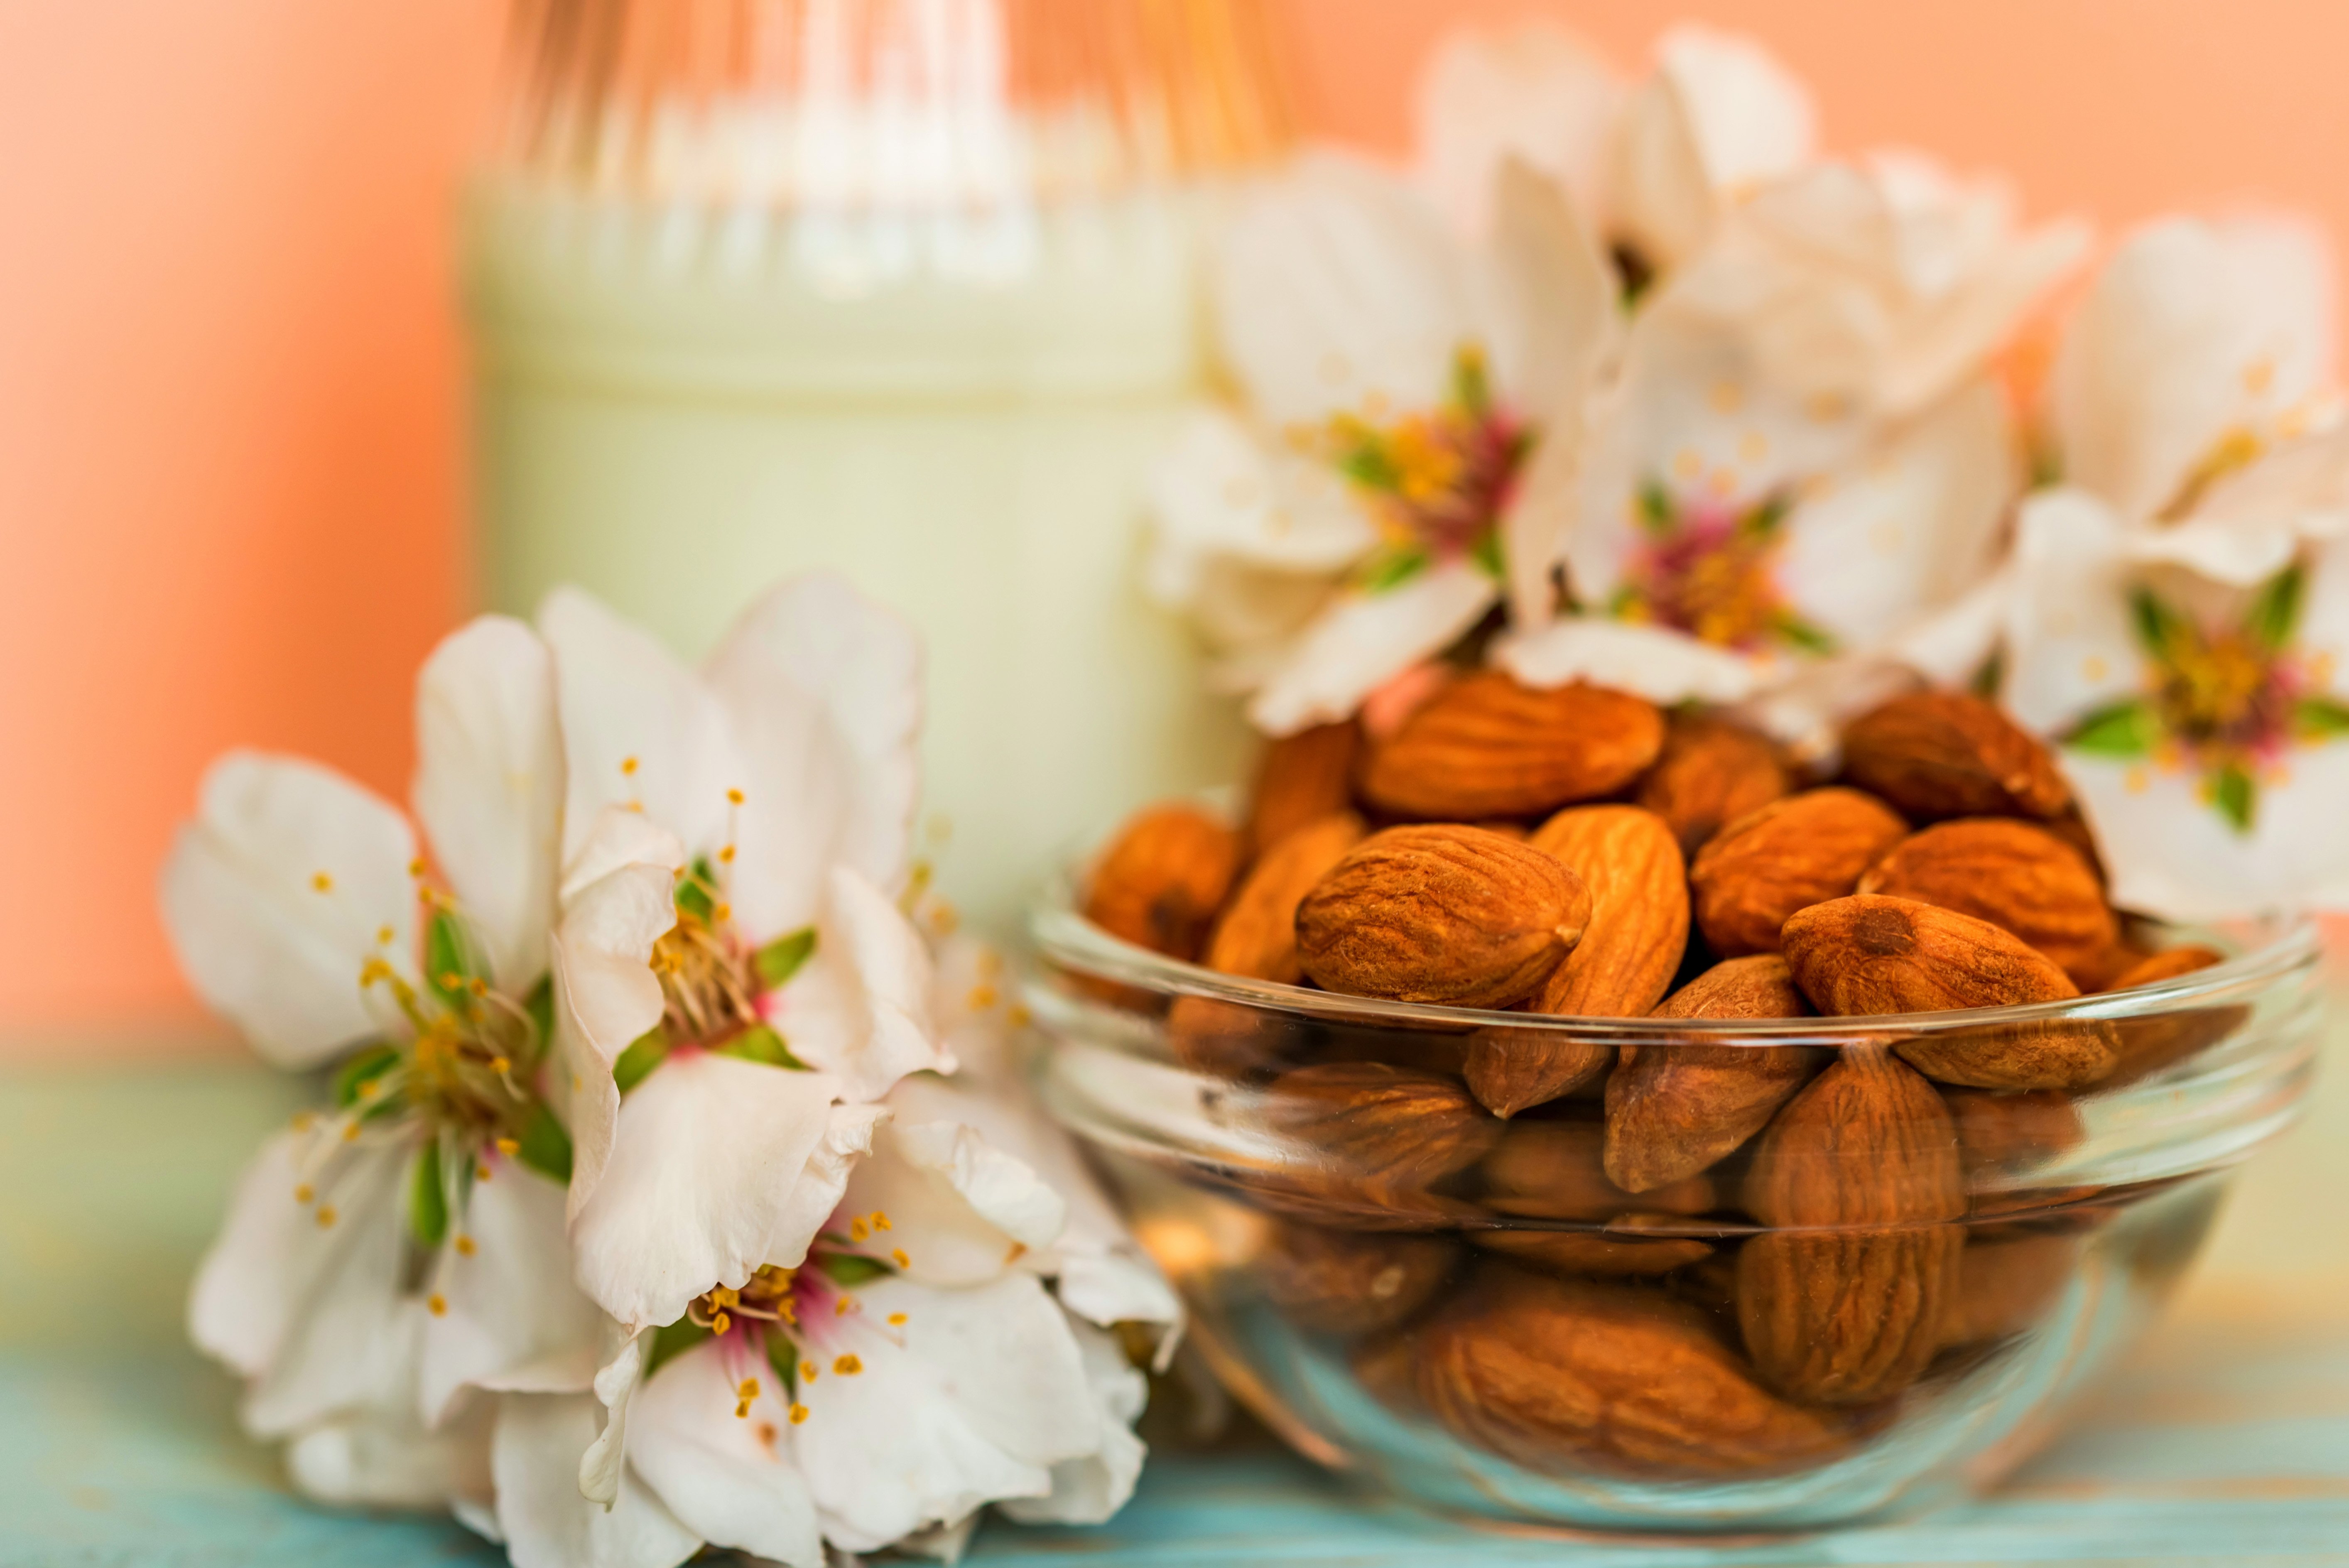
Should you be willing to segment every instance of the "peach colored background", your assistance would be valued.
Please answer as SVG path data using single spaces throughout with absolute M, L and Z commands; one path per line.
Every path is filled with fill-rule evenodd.
M 460 346 L 450 308 L 450 191 L 492 99 L 501 10 L 495 0 L 8 0 L 0 18 L 0 1042 L 95 1044 L 193 1017 L 152 916 L 152 872 L 207 758 L 241 741 L 319 755 L 388 792 L 405 787 L 409 676 L 425 649 L 465 609 Z M 1322 129 L 1394 148 L 1414 62 L 1446 21 L 1547 12 L 1573 21 L 1630 64 L 1665 22 L 1688 15 L 1759 33 L 1814 84 L 1833 145 L 1900 140 L 2012 170 L 2034 210 L 2077 209 L 2114 226 L 2163 207 L 2255 194 L 2311 208 L 2349 234 L 2349 7 L 2333 0 L 1284 0 L 1299 43 L 1302 102 Z

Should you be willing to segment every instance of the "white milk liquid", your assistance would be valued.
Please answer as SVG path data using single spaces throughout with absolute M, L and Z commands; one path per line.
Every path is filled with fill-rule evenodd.
M 469 274 L 477 346 L 477 431 L 484 565 L 496 605 L 526 615 L 554 584 L 576 583 L 698 657 L 749 599 L 786 573 L 829 565 L 912 621 L 927 643 L 924 852 L 963 915 L 1000 934 L 1015 930 L 1020 904 L 1074 843 L 1146 799 L 1232 778 L 1245 744 L 1233 704 L 1208 695 L 1190 634 L 1137 592 L 1140 480 L 1202 377 L 1192 222 L 1173 197 L 975 220 L 827 226 L 809 219 L 483 190 L 472 208 Z

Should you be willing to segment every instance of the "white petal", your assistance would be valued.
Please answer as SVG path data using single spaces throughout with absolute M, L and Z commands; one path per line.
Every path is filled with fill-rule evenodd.
M 2140 688 L 2141 656 L 2130 624 L 2127 595 L 2130 573 L 2126 555 L 2127 538 L 2120 521 L 2102 500 L 2082 490 L 2044 491 L 2027 499 L 2020 513 L 2013 558 L 2014 587 L 2008 603 L 2005 638 L 2007 657 L 2001 698 L 2023 725 L 2043 733 L 2058 732 L 2097 707 L 2129 697 Z
M 292 1068 L 317 1065 L 380 1029 L 361 995 L 360 970 L 371 956 L 404 962 L 412 951 L 416 892 L 409 870 L 417 847 L 408 822 L 394 808 L 336 773 L 310 762 L 239 751 L 222 758 L 204 775 L 196 820 L 181 828 L 160 880 L 163 919 L 183 969 L 205 1003 L 232 1020 L 273 1064 Z
M 247 1391 L 243 1420 L 256 1437 L 284 1436 L 334 1414 L 365 1407 L 385 1408 L 409 1402 L 422 1305 L 400 1296 L 407 1233 L 404 1201 L 413 1148 L 405 1141 L 345 1150 L 314 1181 L 317 1192 L 307 1231 L 287 1237 L 280 1282 L 285 1326 L 274 1357 Z M 284 1201 L 298 1207 L 289 1190 Z
M 2189 476 L 2232 430 L 2266 438 L 2329 384 L 2333 336 L 2332 263 L 2323 237 L 2302 222 L 2269 215 L 2218 220 L 2170 218 L 2138 230 L 2123 242 L 2070 320 L 2053 375 L 2053 407 L 2066 480 L 2095 492 L 2133 521 L 2149 518 L 2177 499 Z
M 491 1496 L 490 1448 L 493 1407 L 486 1400 L 469 1407 L 460 1418 L 433 1431 L 418 1425 L 413 1411 L 353 1413 L 333 1418 L 301 1431 L 286 1448 L 285 1462 L 295 1487 L 313 1499 L 340 1507 L 426 1509 L 447 1507 Z
M 1052 1465 L 1098 1451 L 1101 1421 L 1067 1318 L 1033 1277 L 1015 1272 L 966 1290 L 932 1290 L 900 1278 L 878 1279 L 857 1293 L 863 1311 L 823 1326 L 810 1336 L 811 1354 L 823 1360 L 852 1351 L 863 1364 L 858 1374 L 839 1376 L 829 1367 L 802 1384 L 800 1398 L 812 1414 L 794 1432 L 800 1462 L 833 1542 L 849 1551 L 873 1551 L 926 1525 L 954 1522 L 988 1501 L 1050 1494 Z M 877 1326 L 900 1311 L 907 1321 L 888 1334 Z
M 665 1363 L 639 1393 L 630 1420 L 629 1463 L 689 1531 L 716 1546 L 730 1547 L 802 1568 L 823 1568 L 823 1553 L 813 1504 L 788 1445 L 788 1403 L 779 1379 L 763 1357 L 744 1353 L 736 1338 L 705 1343 Z M 757 1392 L 741 1412 L 740 1387 L 746 1379 L 757 1382 Z
M 552 661 L 544 646 L 524 624 L 503 616 L 482 616 L 444 640 L 428 659 L 419 677 L 417 702 L 418 769 L 410 798 L 443 875 L 485 944 L 496 985 L 512 996 L 524 996 L 546 971 L 548 930 L 554 908 L 564 797 L 563 746 L 556 721 Z
M 611 1073 L 620 1053 L 658 1023 L 666 1007 L 658 978 L 648 965 L 654 944 L 675 925 L 674 875 L 683 855 L 675 839 L 623 808 L 606 808 L 566 875 L 562 915 L 554 935 L 555 1049 L 545 1076 L 550 1100 L 574 1142 L 574 1167 L 569 1210 L 574 1218 L 603 1180 L 620 1099 Z
M 419 1384 L 419 1414 L 428 1424 L 437 1423 L 460 1390 L 469 1386 L 532 1392 L 576 1392 L 588 1387 L 595 1372 L 602 1315 L 574 1288 L 564 1226 L 565 1190 L 521 1164 L 492 1151 L 481 1156 L 489 1179 L 475 1179 L 458 1224 L 471 1251 L 451 1244 L 442 1248 L 431 1284 L 446 1310 L 426 1319 Z
M 1815 116 L 1806 89 L 1764 49 L 1748 38 L 1696 25 L 1681 25 L 1659 40 L 1657 73 L 1635 92 L 1624 111 L 1612 186 L 1618 223 L 1654 264 L 1669 269 L 1685 260 L 1705 241 L 1723 201 L 1743 190 L 1794 170 L 1812 155 Z
M 823 897 L 826 868 L 843 865 L 892 892 L 902 882 L 917 791 L 923 676 L 920 640 L 903 620 L 864 597 L 836 573 L 812 573 L 787 581 L 746 609 L 708 662 L 707 679 L 724 707 L 748 771 L 734 841 L 739 848 L 730 895 L 738 926 L 756 943 L 808 926 Z
M 1630 624 L 1595 616 L 1561 618 L 1530 632 L 1507 634 L 1495 645 L 1493 661 L 1526 686 L 1547 688 L 1579 680 L 1624 690 L 1663 704 L 1692 700 L 1719 704 L 1739 701 L 1755 689 L 1764 672 L 1754 660 L 1667 627 Z
M 907 1255 L 904 1275 L 925 1285 L 955 1286 L 981 1283 L 1003 1273 L 1024 1248 L 1047 1246 L 1059 1236 L 1067 1207 L 1027 1166 L 989 1144 L 983 1134 L 957 1119 L 937 1119 L 909 1125 L 902 1119 L 908 1114 L 926 1117 L 955 1107 L 932 1103 L 937 1096 L 906 1097 L 901 1092 L 896 1121 L 882 1134 L 873 1157 L 857 1163 L 845 1191 L 844 1207 L 854 1216 L 879 1212 L 889 1218 L 888 1243 Z
M 1248 717 L 1260 731 L 1276 736 L 1350 717 L 1368 696 L 1387 679 L 1443 649 L 1475 624 L 1497 593 L 1493 581 L 1472 564 L 1458 562 L 1433 567 L 1395 588 L 1374 593 L 1348 593 L 1300 634 L 1249 703 Z
M 718 1284 L 739 1288 L 761 1264 L 796 1264 L 840 1192 L 833 1187 L 821 1211 L 809 1217 L 802 1188 L 832 1127 L 840 1082 L 829 1074 L 790 1070 L 690 1049 L 674 1054 L 623 1101 L 605 1178 L 577 1213 L 574 1233 L 579 1284 L 611 1315 L 632 1326 L 663 1325 L 681 1317 L 691 1299 Z
M 1518 415 L 1544 430 L 1568 410 L 1578 412 L 1600 368 L 1615 353 L 1622 329 L 1616 279 L 1597 238 L 1553 185 L 1514 159 L 1497 173 L 1494 238 L 1487 263 L 1479 273 L 1487 292 L 1493 370 L 1498 386 Z
M 1458 27 L 1441 40 L 1420 76 L 1415 97 L 1416 178 L 1428 194 L 1463 233 L 1483 234 L 1487 229 L 1495 171 L 1513 155 L 1558 182 L 1587 214 L 1602 211 L 1615 121 L 1627 89 L 1619 71 L 1586 40 L 1546 19 L 1526 18 L 1492 30 Z
M 576 1483 L 579 1453 L 595 1435 L 596 1406 L 592 1397 L 507 1395 L 502 1398 L 492 1449 L 498 1522 L 515 1568 L 673 1568 L 689 1559 L 702 1544 L 633 1473 L 623 1474 L 616 1502 L 608 1508 L 581 1497 Z
M 2117 906 L 2175 921 L 2207 921 L 2349 904 L 2349 832 L 2344 830 L 2340 803 L 2349 798 L 2349 744 L 2337 742 L 2292 749 L 2288 781 L 2262 783 L 2251 831 L 2240 834 L 2200 796 L 2199 780 L 2191 770 L 2171 771 L 2064 751 L 2059 758 L 2090 822 L 2111 879 L 2111 898 Z
M 954 1070 L 929 1013 L 933 973 L 927 945 L 893 902 L 851 868 L 838 867 L 832 872 L 815 953 L 783 991 L 767 998 L 768 1016 L 799 1058 L 836 1076 L 843 1099 L 878 1100 L 905 1073 Z
M 2304 541 L 2336 539 L 2349 534 L 2349 424 L 2287 444 L 2212 484 L 2187 519 L 2145 534 L 2135 546 L 2139 559 L 2173 562 L 2220 582 L 2246 587 L 2263 582 L 2289 563 Z
M 1424 409 L 1442 401 L 1457 351 L 1475 335 L 1464 250 L 1414 190 L 1365 160 L 1333 152 L 1315 152 L 1244 191 L 1216 252 L 1212 275 L 1220 346 L 1258 417 L 1277 430 L 1379 402 L 1396 409 Z
M 1782 676 L 1732 710 L 1732 715 L 1779 741 L 1796 762 L 1819 767 L 1832 766 L 1841 731 L 1854 717 L 1919 685 L 1918 676 L 1910 667 L 1888 657 L 1862 655 L 1801 659 L 1782 666 Z
M 727 791 L 747 788 L 747 768 L 732 739 L 723 705 L 700 678 L 656 639 L 575 588 L 552 592 L 539 613 L 539 630 L 553 653 L 565 759 L 564 861 L 574 861 L 605 806 L 636 807 L 695 853 L 712 853 L 726 841 L 731 810 Z
M 1128 1362 L 1117 1338 L 1085 1323 L 1071 1323 L 1086 1377 L 1102 1412 L 1101 1446 L 1096 1453 L 1054 1465 L 1051 1493 L 1041 1499 L 1009 1499 L 1001 1506 L 1007 1517 L 1029 1523 L 1098 1524 L 1112 1517 L 1131 1496 L 1146 1457 L 1146 1447 L 1132 1429 L 1147 1404 L 1148 1387 L 1144 1377 Z
M 318 1230 L 312 1212 L 294 1198 L 302 1178 L 295 1157 L 305 1141 L 291 1131 L 273 1134 L 240 1176 L 223 1226 L 201 1262 L 191 1294 L 188 1326 L 193 1343 L 247 1378 L 258 1376 L 276 1356 L 290 1317 L 305 1290 L 295 1273 L 298 1265 L 316 1266 L 317 1253 L 307 1245 Z
M 590 1388 L 601 1411 L 597 1433 L 578 1459 L 577 1487 L 582 1497 L 598 1504 L 612 1505 L 618 1494 L 626 1460 L 626 1437 L 632 1406 L 640 1388 L 654 1330 L 628 1327 L 606 1317 L 601 1357 Z
M 1943 686 L 1961 686 L 1983 667 L 2000 641 L 2015 581 L 2011 563 L 2002 563 L 1956 600 L 1909 624 L 1882 645 L 1883 654 L 1923 676 L 1929 684 Z

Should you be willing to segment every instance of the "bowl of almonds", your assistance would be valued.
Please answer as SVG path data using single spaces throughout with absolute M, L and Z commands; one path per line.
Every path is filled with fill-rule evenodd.
M 1374 743 L 1347 723 L 1273 742 L 1241 812 L 1167 801 L 1128 820 L 1034 915 L 1046 975 L 1032 988 L 1050 1103 L 1109 1168 L 1137 1233 L 1187 1294 L 1196 1342 L 1231 1390 L 1303 1452 L 1439 1511 L 1578 1530 L 1691 1532 L 1806 1530 L 1940 1503 L 1993 1483 L 2055 1429 L 2066 1404 L 2137 1336 L 2198 1250 L 2234 1166 L 2292 1120 L 2313 1067 L 2317 934 L 2290 915 L 2195 929 L 2155 923 L 2110 905 L 2095 846 L 2047 750 L 1986 701 L 1930 690 L 1898 696 L 1845 727 L 1832 771 L 1797 765 L 1756 731 L 1586 684 L 1537 691 L 1489 670 L 1456 678 Z

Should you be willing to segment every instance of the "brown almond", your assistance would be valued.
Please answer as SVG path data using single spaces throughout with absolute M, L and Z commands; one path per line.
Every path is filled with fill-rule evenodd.
M 1961 1226 L 1945 1224 L 1910 1228 L 1767 1233 L 1749 1240 L 1737 1257 L 1738 1317 L 1744 1344 L 1764 1382 L 1796 1400 L 1833 1406 L 1872 1405 L 1914 1384 L 1942 1343 L 1951 1303 L 1957 1294 L 1959 1256 L 1965 1240 Z
M 1894 1226 L 1953 1220 L 1964 1214 L 1965 1202 L 1955 1124 L 1940 1096 L 1918 1073 L 1876 1045 L 1851 1046 L 1779 1111 L 1756 1145 L 1744 1195 L 1746 1211 L 1772 1227 Z
M 2069 1095 L 2053 1089 L 2010 1091 L 1958 1088 L 1944 1091 L 1958 1130 L 1963 1170 L 1970 1191 L 2007 1185 L 2011 1177 L 2074 1148 L 2085 1138 L 2085 1130 Z
M 1602 1233 L 1519 1229 L 1466 1231 L 1466 1238 L 1477 1247 L 1508 1256 L 1530 1267 L 1564 1274 L 1611 1277 L 1634 1277 L 1663 1274 L 1704 1260 L 1714 1249 L 1704 1240 L 1682 1236 L 1646 1238 Z
M 1221 973 L 1295 985 L 1302 976 L 1296 948 L 1296 913 L 1304 898 L 1364 836 L 1363 823 L 1349 811 L 1307 822 L 1271 845 L 1255 863 L 1230 899 L 1206 946 L 1205 964 Z
M 1293 1222 L 1280 1222 L 1273 1228 L 1255 1269 L 1268 1296 L 1288 1319 L 1309 1331 L 1343 1336 L 1379 1333 L 1400 1326 L 1429 1302 L 1453 1271 L 1462 1253 L 1458 1243 L 1447 1237 L 1336 1231 Z
M 1878 799 L 1857 790 L 1830 787 L 1792 795 L 1751 812 L 1724 828 L 1701 850 L 1691 870 L 1696 919 L 1711 948 L 1724 957 L 1779 950 L 1781 926 L 1797 910 L 1851 893 L 1861 876 L 1907 834 L 1907 824 Z
M 1551 689 L 1526 688 L 1501 671 L 1484 670 L 1453 681 L 1412 714 L 1392 738 L 1370 748 L 1356 781 L 1364 799 L 1378 810 L 1404 818 L 1454 821 L 1529 816 L 1623 790 L 1654 761 L 1663 742 L 1663 717 L 1653 705 L 1629 694 L 1578 683 Z
M 1588 922 L 1592 899 L 1581 881 L 1549 855 L 1506 837 L 1469 827 L 1433 825 L 1391 829 L 1372 835 L 1346 855 L 1299 904 L 1296 919 L 1299 957 L 1304 972 L 1329 991 L 1397 1000 L 1504 1008 L 1535 991 L 1581 938 Z
M 1686 1217 L 1704 1214 L 1716 1207 L 1719 1199 L 1713 1181 L 1695 1173 L 1634 1193 L 1611 1181 L 1603 1163 L 1604 1129 L 1586 1121 L 1512 1121 L 1480 1167 L 1484 1207 L 1499 1215 L 1579 1222 L 1612 1222 L 1632 1213 L 1658 1213 Z
M 2070 802 L 2070 791 L 2047 748 L 1989 702 L 1963 693 L 1928 691 L 1896 697 L 1854 721 L 1843 734 L 1844 777 L 1885 799 L 1916 820 L 1928 821 L 1955 817 L 2011 815 L 2037 819 L 2056 819 Z
M 1129 820 L 1098 860 L 1088 881 L 1083 913 L 1093 923 L 1118 938 L 1185 961 L 1196 957 L 1239 870 L 1239 835 L 1204 810 L 1188 804 L 1174 803 L 1149 808 Z
M 2139 1081 L 2194 1056 L 2232 1035 L 2252 1014 L 2248 1005 L 2229 1004 L 2190 1008 L 2172 1007 L 2113 1021 L 2120 1062 L 2102 1087 L 2116 1088 Z M 2188 944 L 2148 954 L 2116 975 L 2106 989 L 2115 994 L 2179 978 L 2222 962 L 2225 954 L 2206 945 Z
M 1947 1346 L 1976 1344 L 2002 1338 L 2031 1329 L 2053 1308 L 2079 1264 L 2084 1241 L 2077 1234 L 2024 1233 L 2000 1237 L 1978 1235 L 1969 1241 L 1959 1259 L 1958 1285 L 1948 1303 L 1940 1339 Z
M 1292 1141 L 1292 1162 L 1353 1191 L 1377 1193 L 1419 1191 L 1483 1159 L 1498 1142 L 1504 1125 L 1485 1113 L 1456 1081 L 1442 1076 L 1370 1062 L 1315 1064 L 1282 1074 L 1265 1089 L 1261 1115 L 1266 1126 Z
M 2202 944 L 2184 944 L 2148 954 L 2118 974 L 2105 989 L 2111 992 L 2120 992 L 2178 978 L 2222 962 L 2224 955 L 2215 949 Z
M 1823 1014 L 1861 1016 L 2005 1006 L 2060 1000 L 2078 995 L 2077 988 L 2054 964 L 2005 931 L 1985 921 L 1937 906 L 1879 895 L 1856 895 L 1804 909 L 1785 923 L 1785 952 L 1796 982 Z M 1980 1088 L 2078 1088 L 2111 1073 L 2118 1058 L 2114 1030 L 2101 1020 L 2053 1020 L 1914 1036 L 1896 1043 L 1902 1057 L 1937 1081 Z
M 2085 986 L 2098 975 L 2121 935 L 2095 872 L 2073 848 L 2044 830 L 2013 819 L 1954 820 L 1924 829 L 1899 842 L 1859 881 L 1857 891 L 1928 903 L 1982 919 L 2009 932 L 2062 967 L 2076 985 Z
M 1280 1063 L 1299 1036 L 1294 1023 L 1256 1008 L 1203 996 L 1176 996 L 1166 1016 L 1165 1027 L 1169 1048 L 1178 1063 L 1195 1072 L 1224 1078 L 1238 1078 Z
M 1630 1192 L 1644 1191 L 1703 1171 L 1754 1137 L 1816 1071 L 1821 1053 L 1792 1046 L 1669 1044 L 1626 1047 L 1606 1086 L 1605 1169 L 1611 1181 Z M 1811 1010 L 1778 954 L 1754 954 L 1717 965 L 1655 1008 L 1651 1016 L 1694 1018 L 1764 1018 L 1806 1016 Z
M 1661 816 L 1673 831 L 1684 855 L 1693 856 L 1722 827 L 1791 792 L 1792 779 L 1775 746 L 1760 733 L 1713 714 L 1676 712 L 1671 716 L 1660 757 L 1640 784 L 1636 803 Z
M 1718 1339 L 1701 1309 L 1648 1290 L 1548 1278 L 1498 1265 L 1487 1269 L 1414 1335 L 1416 1388 L 1425 1408 L 1459 1439 L 1536 1470 L 1569 1471 L 1590 1468 L 1655 1477 L 1734 1475 L 1796 1466 L 1822 1459 L 1847 1446 L 1851 1435 L 1839 1418 L 1788 1403 L 1761 1387 Z
M 1251 855 L 1260 856 L 1303 826 L 1348 810 L 1353 774 L 1361 740 L 1358 723 L 1350 720 L 1317 726 L 1270 741 L 1265 748 L 1254 781 L 1246 836 Z

